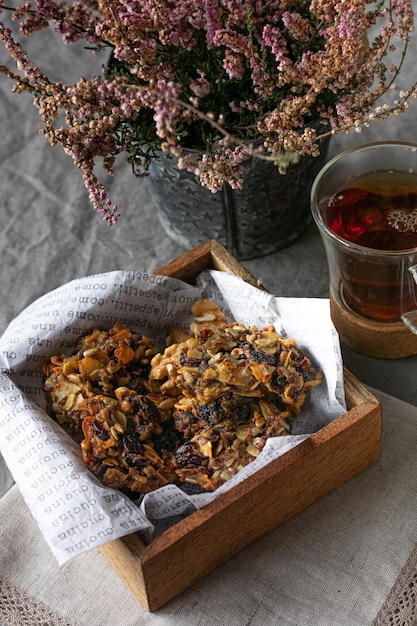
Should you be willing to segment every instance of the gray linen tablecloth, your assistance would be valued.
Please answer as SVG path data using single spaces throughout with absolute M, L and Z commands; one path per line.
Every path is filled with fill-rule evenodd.
M 210 626 L 215 624 L 301 626 L 367 626 L 375 616 L 417 542 L 416 482 L 417 390 L 415 379 L 417 356 L 392 362 L 369 359 L 342 347 L 346 366 L 363 382 L 374 388 L 383 405 L 384 433 L 382 459 L 375 466 L 250 547 L 153 615 L 148 613 L 135 600 L 96 550 L 58 568 L 1 458 L 0 467 L 0 624 L 65 624 L 119 626 L 144 624 Z M 123 213 L 118 226 L 109 229 L 90 207 L 80 174 L 59 148 L 52 149 L 38 133 L 39 120 L 29 96 L 11 94 L 11 85 L 0 79 L 0 334 L 20 311 L 38 297 L 74 278 L 115 269 L 153 271 L 184 252 L 161 231 L 145 182 L 134 180 L 129 167 L 120 161 L 112 178 L 102 178 Z M 322 243 L 313 225 L 300 240 L 287 249 L 268 256 L 243 263 L 273 294 L 285 296 L 328 297 L 328 271 Z M 39 65 L 51 75 L 71 82 L 82 75 L 88 76 L 104 59 L 84 55 L 81 45 L 63 50 L 49 33 L 42 31 L 28 47 Z M 417 102 L 409 111 L 385 124 L 376 123 L 360 135 L 354 133 L 332 139 L 330 157 L 348 147 L 375 140 L 416 141 Z M 415 72 L 416 45 L 396 88 L 401 89 Z M 0 47 L 0 63 L 5 63 L 5 54 Z M 23 606 L 30 616 L 18 612 Z

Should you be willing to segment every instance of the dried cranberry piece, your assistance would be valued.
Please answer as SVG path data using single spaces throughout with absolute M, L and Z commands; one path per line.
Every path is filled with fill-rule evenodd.
M 199 410 L 199 417 L 203 420 L 209 425 L 217 424 L 218 423 L 225 419 L 226 415 L 220 401 L 216 401 L 216 402 L 204 405 L 200 405 Z
M 256 348 L 251 348 L 249 354 L 249 359 L 253 362 L 264 362 L 268 364 L 269 365 L 274 366 L 276 361 L 275 360 L 275 355 L 268 355 L 261 351 L 254 349 Z
M 186 442 L 179 447 L 174 455 L 173 459 L 175 464 L 178 468 L 183 468 L 191 466 L 200 466 L 203 460 L 200 454 L 197 453 L 198 448 L 194 443 L 190 442 Z
M 94 432 L 94 435 L 99 437 L 102 441 L 107 441 L 110 437 L 107 430 L 102 422 L 98 420 L 94 420 L 92 423 L 93 428 Z
M 271 379 L 269 383 L 270 389 L 274 392 L 278 394 L 283 393 L 287 382 L 287 379 L 284 375 L 280 374 L 278 370 L 275 370 L 272 375 Z
M 141 455 L 145 452 L 142 444 L 136 436 L 130 433 L 128 434 L 124 434 L 119 436 L 119 445 L 122 449 L 124 456 L 131 457 L 137 455 Z
M 132 408 L 132 412 L 134 413 L 137 420 L 151 421 L 160 422 L 160 414 L 158 409 L 156 405 L 148 398 L 140 396 L 135 396 L 131 401 Z

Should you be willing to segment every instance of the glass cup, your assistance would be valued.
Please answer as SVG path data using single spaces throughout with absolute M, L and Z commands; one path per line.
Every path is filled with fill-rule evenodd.
M 330 275 L 330 291 L 347 309 L 364 318 L 386 324 L 396 323 L 417 317 L 410 314 L 417 310 L 417 287 L 412 268 L 417 265 L 417 145 L 400 142 L 379 142 L 365 145 L 342 152 L 327 163 L 317 176 L 312 186 L 311 197 L 312 215 L 317 225 L 325 247 Z

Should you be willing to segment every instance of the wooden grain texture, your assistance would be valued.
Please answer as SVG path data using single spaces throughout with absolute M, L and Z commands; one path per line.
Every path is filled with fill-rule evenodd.
M 364 318 L 345 307 L 339 296 L 331 292 L 330 297 L 330 307 L 332 320 L 339 334 L 341 341 L 357 352 L 366 356 L 385 359 L 398 359 L 417 354 L 417 335 L 411 332 L 403 322 L 391 323 L 381 323 Z
M 185 253 L 170 263 L 156 270 L 155 273 L 161 275 L 174 277 L 192 284 L 199 273 L 206 269 L 213 269 L 230 273 L 240 277 L 250 284 L 262 289 L 262 286 L 256 278 L 245 268 L 220 244 L 215 240 L 208 240 L 190 251 Z
M 350 371 L 344 368 L 344 387 L 346 404 L 348 409 L 349 410 L 355 407 L 363 405 L 373 405 L 378 402 L 374 395 L 362 384 L 357 379 Z
M 345 370 L 345 392 L 348 410 L 345 414 L 208 505 L 183 520 L 154 539 L 149 546 L 145 546 L 135 533 L 100 547 L 102 553 L 138 600 L 150 611 L 156 610 L 241 550 L 372 465 L 379 459 L 382 433 L 382 417 L 380 403 L 351 373 Z M 203 244 L 159 270 L 160 274 L 176 277 L 191 283 L 202 269 L 218 269 L 240 276 L 250 283 L 256 285 L 256 280 L 214 240 Z

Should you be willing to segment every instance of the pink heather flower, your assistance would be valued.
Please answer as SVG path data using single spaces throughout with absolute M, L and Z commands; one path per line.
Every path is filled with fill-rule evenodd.
M 11 10 L 0 0 L 0 16 L 11 15 L 20 27 L 18 37 L 0 20 L 0 40 L 17 71 L 0 64 L 0 72 L 12 80 L 15 92 L 28 91 L 39 110 L 43 134 L 52 145 L 60 144 L 82 173 L 92 205 L 110 225 L 117 221 L 119 214 L 96 175 L 97 162 L 111 175 L 115 161 L 122 153 L 137 176 L 144 176 L 157 148 L 178 156 L 181 167 L 197 172 L 203 185 L 215 192 L 226 182 L 237 188 L 242 184 L 242 167 L 249 154 L 285 166 L 286 153 L 318 154 L 316 122 L 328 125 L 322 134 L 350 130 L 378 118 L 383 120 L 405 110 L 411 97 L 417 97 L 417 79 L 397 95 L 393 88 L 407 50 L 414 49 L 410 41 L 415 26 L 411 0 L 384 0 L 382 6 L 359 0 L 175 0 L 31 0 Z M 82 78 L 72 86 L 50 80 L 24 50 L 23 39 L 44 28 L 53 28 L 66 44 L 84 40 L 87 54 L 104 52 L 103 71 L 89 80 Z M 399 59 L 396 66 L 389 62 L 386 54 L 396 46 Z M 197 144 L 202 153 L 197 164 L 187 150 Z M 391 102 L 380 108 L 377 104 L 382 95 Z
M 90 201 L 93 207 L 98 213 L 102 215 L 103 219 L 110 226 L 117 223 L 120 213 L 116 205 L 111 206 L 111 202 L 107 197 L 106 191 L 103 186 L 91 172 L 86 172 L 83 177 L 84 179 L 84 183 L 89 195 Z
M 251 52 L 251 47 L 250 42 L 247 37 L 229 28 L 224 28 L 216 31 L 215 35 L 212 42 L 218 47 L 224 46 L 234 52 L 239 53 L 245 56 L 250 56 Z
M 243 59 L 241 55 L 237 54 L 231 50 L 226 50 L 224 56 L 223 62 L 223 66 L 227 74 L 230 79 L 239 79 L 243 78 L 244 73 L 245 69 Z
M 298 13 L 285 11 L 282 15 L 282 20 L 288 34 L 292 38 L 297 41 L 309 41 L 311 34 L 311 23 L 309 19 L 304 18 Z
M 222 28 L 222 11 L 221 4 L 216 0 L 203 0 L 202 4 L 204 20 L 204 27 L 206 31 L 206 36 L 207 46 L 209 49 L 213 47 L 213 43 L 217 32 Z
M 287 41 L 282 35 L 282 33 L 280 29 L 269 24 L 264 27 L 262 36 L 265 46 L 269 47 L 276 60 L 278 64 L 278 71 L 282 64 L 287 64 L 289 60 L 288 57 Z
M 210 189 L 214 192 L 220 191 L 225 181 L 234 189 L 243 189 L 242 171 L 244 162 L 248 157 L 248 151 L 240 146 L 233 149 L 226 147 L 220 142 L 219 149 L 215 154 L 204 153 L 201 159 L 198 163 L 199 174 L 200 178 L 206 185 Z
M 190 87 L 194 94 L 200 98 L 206 96 L 210 91 L 210 83 L 206 78 L 204 72 L 199 72 L 200 78 L 190 81 Z
M 37 9 L 41 15 L 47 19 L 51 19 L 56 13 L 59 9 L 58 5 L 52 0 L 36 0 L 36 5 Z

